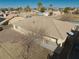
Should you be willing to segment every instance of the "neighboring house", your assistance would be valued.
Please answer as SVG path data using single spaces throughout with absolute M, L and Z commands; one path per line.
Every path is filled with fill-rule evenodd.
M 75 25 L 67 22 L 63 22 L 63 21 L 55 20 L 53 17 L 50 17 L 48 16 L 48 17 L 45 17 L 45 16 L 35 16 L 31 18 L 28 18 L 28 19 L 22 19 L 21 21 L 15 21 L 15 22 L 13 22 L 14 19 L 10 20 L 10 22 L 9 23 L 13 25 L 14 30 L 15 30 L 21 33 L 24 34 L 24 35 L 27 34 L 28 32 L 32 32 L 33 31 L 35 33 L 37 31 L 41 29 L 43 29 L 48 34 L 46 34 L 47 36 L 46 36 L 48 38 L 44 39 L 44 42 L 43 41 L 41 41 L 41 46 L 45 47 L 46 48 L 49 49 L 49 50 L 54 51 L 55 48 L 58 46 L 56 45 L 56 40 L 51 37 L 54 37 L 58 39 L 58 42 L 60 44 L 65 41 L 66 37 L 67 37 L 67 35 L 66 32 L 69 32 L 71 30 L 71 28 L 73 28 Z M 46 43 L 46 40 L 48 41 L 48 43 Z M 51 41 L 52 43 L 50 44 L 49 42 Z M 37 42 L 40 42 L 37 40 Z M 53 45 L 55 45 L 53 46 Z M 61 28 L 61 29 L 60 29 Z M 49 43 L 49 44 L 48 43 Z M 54 48 L 53 48 L 54 47 Z
M 54 10 L 48 9 L 48 11 L 47 9 L 45 13 L 44 11 L 44 15 L 45 15 L 48 16 L 46 15 L 51 16 L 59 16 L 63 14 L 62 12 L 58 10 Z
M 25 19 L 24 17 L 15 17 L 9 21 L 9 24 L 19 21 L 21 21 Z
M 17 11 L 10 11 L 10 14 L 17 14 L 19 12 Z
M 37 16 L 43 16 L 43 13 L 41 12 L 36 13 L 39 15 Z
M 5 13 L 1 12 L 0 13 L 0 17 L 6 18 L 10 13 L 8 12 L 10 11 L 5 11 Z
M 57 11 L 53 11 L 53 16 L 58 16 L 62 15 L 62 14 L 58 9 Z
M 43 15 L 45 16 L 49 16 L 49 12 L 44 12 Z
M 27 18 L 29 16 L 31 16 L 31 12 L 21 12 L 19 15 L 19 16 Z
M 68 13 L 73 14 L 79 14 L 79 10 L 77 9 L 73 9 L 75 10 L 69 10 Z
M 5 15 L 4 13 L 0 11 L 0 17 L 5 18 L 6 17 L 6 13 Z
M 0 10 L 0 15 L 3 14 L 2 10 L 1 12 Z
M 1 19 L 2 18 L 6 18 L 6 14 L 0 14 Z
M 6 28 L 8 29 L 5 29 L 1 31 L 0 32 L 0 59 L 23 59 L 28 57 L 30 59 L 47 59 L 47 57 L 50 52 L 49 50 L 44 48 L 32 41 L 31 43 L 33 44 L 31 44 L 29 43 L 30 39 L 29 41 L 26 36 L 18 32 L 11 28 Z M 30 48 L 29 48 L 28 47 L 28 43 L 30 46 Z M 29 49 L 29 52 L 27 50 Z
M 53 10 L 51 9 L 47 9 L 45 12 L 46 15 L 51 16 L 53 15 Z
M 32 10 L 31 13 L 32 16 L 37 16 L 39 11 L 37 10 Z
M 70 31 L 71 28 L 74 27 L 74 26 L 75 25 L 70 23 L 57 20 L 56 20 L 52 17 L 39 16 L 35 16 L 31 18 L 26 18 L 28 19 L 21 17 L 16 17 L 10 20 L 9 23 L 15 25 L 16 26 L 20 26 L 24 29 L 27 30 L 31 28 L 32 29 L 33 28 L 37 28 L 37 29 L 41 28 L 45 28 L 46 29 L 47 27 L 48 30 L 47 31 L 51 37 L 52 36 L 58 37 L 62 39 L 64 39 L 66 37 L 66 33 L 64 32 Z M 53 25 L 55 25 L 59 28 L 57 29 L 61 32 L 61 35 L 62 33 L 64 37 L 62 38 L 60 36 L 57 32 L 55 26 Z M 52 26 L 53 21 L 55 24 L 53 24 Z M 62 28 L 61 30 L 60 28 L 61 26 Z M 34 20 L 35 23 L 33 23 Z M 65 29 L 64 27 L 65 25 Z M 14 21 L 15 20 L 17 21 Z M 41 25 L 42 25 L 42 26 L 41 27 Z M 59 26 L 58 27 L 58 25 L 59 25 Z M 66 26 L 67 25 L 69 26 Z M 51 30 L 51 31 L 50 32 L 50 30 Z M 53 31 L 52 32 L 52 30 L 53 30 Z M 55 31 L 54 32 L 54 30 L 55 30 Z M 56 32 L 56 33 L 55 34 L 55 32 Z

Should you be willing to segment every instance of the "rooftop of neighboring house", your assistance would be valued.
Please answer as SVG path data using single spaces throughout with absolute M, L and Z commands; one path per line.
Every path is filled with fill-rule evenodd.
M 20 33 L 15 31 L 16 30 L 10 29 L 5 29 L 1 31 L 0 32 L 0 39 L 1 37 L 0 42 L 13 41 L 19 40 L 17 41 L 24 39 L 25 36 L 21 34 Z M 6 28 L 7 28 L 7 27 L 6 26 Z
M 70 23 L 57 20 L 56 21 L 53 17 L 47 16 L 49 17 L 43 16 L 34 16 L 30 18 L 21 18 L 21 19 L 20 21 L 18 17 L 16 17 L 11 20 L 10 21 L 9 23 L 14 25 L 17 26 L 18 26 L 24 29 L 25 30 L 26 30 L 30 31 L 35 30 L 35 31 L 39 29 L 44 29 L 46 32 L 48 36 L 55 37 L 60 39 L 64 39 L 68 36 L 67 35 L 66 33 L 70 31 L 72 27 L 73 28 L 75 25 Z M 17 20 L 19 21 L 14 21 Z
M 15 30 L 12 29 L 12 28 L 9 28 L 9 27 L 7 29 L 4 29 L 4 30 L 0 31 L 0 37 L 1 39 L 0 39 L 0 59 L 9 59 L 10 58 L 11 59 L 15 58 L 16 59 L 19 58 L 19 59 L 24 59 L 24 57 L 23 56 L 27 56 L 25 53 L 27 53 L 27 50 L 28 48 L 27 48 L 27 42 L 29 41 L 27 40 L 26 45 L 22 45 L 23 44 L 23 41 L 21 40 L 26 39 L 26 36 L 25 36 L 21 34 L 19 32 L 16 32 Z M 31 51 L 29 52 L 29 57 L 28 58 L 30 58 L 30 59 L 47 59 L 47 56 L 50 53 L 50 50 L 46 49 L 35 43 L 32 42 L 32 44 L 29 49 Z M 25 49 L 24 47 L 26 47 Z M 4 56 L 6 56 L 4 57 Z M 25 50 L 26 49 L 26 50 Z M 24 51 L 24 52 L 23 51 Z M 26 58 L 27 58 L 27 57 Z

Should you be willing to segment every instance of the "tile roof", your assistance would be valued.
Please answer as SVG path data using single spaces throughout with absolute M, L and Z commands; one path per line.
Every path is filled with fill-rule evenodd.
M 67 35 L 66 32 L 69 32 L 71 29 L 72 28 L 76 25 L 70 23 L 57 20 L 56 21 L 53 17 L 47 16 L 49 17 L 43 16 L 35 16 L 33 17 L 24 19 L 22 18 L 23 19 L 19 21 L 15 21 L 13 22 L 14 19 L 11 20 L 10 23 L 16 26 L 18 26 L 24 29 L 25 30 L 30 30 L 31 31 L 33 29 L 41 29 L 41 28 L 45 30 L 46 31 L 48 35 L 52 37 L 52 36 L 57 38 L 64 39 L 65 39 Z M 18 19 L 17 17 L 16 20 Z
M 25 36 L 21 34 L 20 33 L 15 31 L 16 30 L 10 29 L 5 29 L 1 31 L 0 32 L 0 42 L 4 42 L 8 41 L 12 42 L 13 41 L 17 41 L 21 40 L 25 38 Z
M 22 45 L 21 42 L 23 43 L 21 40 L 25 39 L 26 37 L 25 36 L 15 31 L 15 30 L 12 29 L 6 29 L 0 32 L 0 59 L 24 59 L 24 57 L 23 56 L 26 56 L 27 57 L 26 53 L 27 54 L 27 50 L 28 48 L 27 47 L 28 45 Z M 50 50 L 46 49 L 35 43 L 32 43 L 32 44 L 29 49 L 30 51 L 29 51 L 29 59 L 47 59 L 47 56 L 50 51 Z M 21 41 L 20 43 L 18 41 Z M 28 40 L 27 40 L 28 43 Z M 25 48 L 26 47 L 26 48 Z M 26 50 L 25 50 L 26 49 Z M 23 52 L 24 51 L 24 52 Z

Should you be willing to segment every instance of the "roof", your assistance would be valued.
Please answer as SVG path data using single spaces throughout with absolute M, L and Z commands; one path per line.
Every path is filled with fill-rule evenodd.
M 15 41 L 16 41 L 19 40 L 17 41 L 24 39 L 26 37 L 24 35 L 20 34 L 21 33 L 14 31 L 16 30 L 10 29 L 6 29 L 2 31 L 0 31 L 0 39 L 1 37 L 0 42 L 12 41 L 10 42 Z
M 13 17 L 15 18 L 11 19 L 11 23 L 12 22 L 20 21 L 26 18 L 22 17 Z
M 23 19 L 21 17 L 22 20 L 17 21 L 15 22 L 16 21 L 13 22 L 14 19 L 10 20 L 10 23 L 14 25 L 18 26 L 24 29 L 25 30 L 30 30 L 31 31 L 33 29 L 41 29 L 41 28 L 45 30 L 47 33 L 47 35 L 51 36 L 52 38 L 52 36 L 57 38 L 64 39 L 65 39 L 67 35 L 66 32 L 69 32 L 71 29 L 72 28 L 75 26 L 74 24 L 70 23 L 57 20 L 56 21 L 53 17 L 47 16 L 49 17 L 45 16 L 35 16 L 33 17 L 24 19 L 26 18 Z M 18 19 L 17 17 L 16 20 Z
M 26 56 L 26 59 L 27 57 L 31 59 L 47 59 L 47 56 L 50 51 L 48 49 L 46 49 L 40 46 L 38 44 L 34 43 L 31 44 L 29 49 L 31 51 L 27 52 L 27 49 L 28 49 L 27 47 L 27 45 L 23 45 L 22 43 L 25 43 L 21 41 L 22 40 L 25 39 L 25 36 L 15 31 L 16 31 L 10 28 L 9 29 L 6 29 L 0 32 L 0 37 L 1 39 L 0 39 L 0 59 L 24 59 L 24 56 Z M 29 41 L 27 40 L 27 42 Z M 21 42 L 19 42 L 20 40 Z M 28 54 L 28 56 L 26 54 Z M 29 53 L 29 54 L 28 54 Z M 4 56 L 5 56 L 5 57 Z M 28 57 L 29 56 L 29 57 Z

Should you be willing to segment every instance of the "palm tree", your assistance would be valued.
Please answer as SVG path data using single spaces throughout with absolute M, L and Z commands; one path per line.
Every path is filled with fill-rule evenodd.
M 41 0 L 38 2 L 38 8 L 39 12 L 40 10 L 43 6 L 42 2 L 41 1 Z
M 42 4 L 41 0 L 38 2 L 38 9 L 37 10 L 41 12 L 43 12 L 47 9 L 43 6 L 43 2 Z
M 38 2 L 38 7 L 42 7 L 43 5 L 41 1 Z

